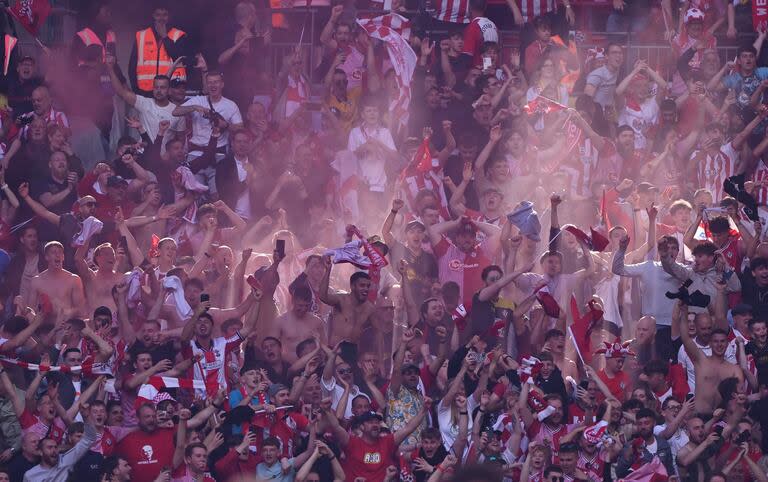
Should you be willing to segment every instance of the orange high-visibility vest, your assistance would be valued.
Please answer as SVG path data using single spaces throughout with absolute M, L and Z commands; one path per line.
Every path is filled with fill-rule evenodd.
M 153 86 L 153 79 L 158 75 L 168 75 L 168 71 L 173 63 L 173 59 L 168 54 L 163 44 L 158 45 L 152 28 L 147 28 L 136 33 L 137 64 L 136 69 L 137 87 L 143 91 L 151 91 Z M 169 39 L 176 43 L 186 32 L 175 28 L 171 28 L 167 34 Z M 182 67 L 178 67 L 173 74 L 173 78 L 178 78 L 186 80 L 186 70 Z
M 100 38 L 91 29 L 87 27 L 76 33 L 86 47 L 95 44 L 100 46 L 102 51 L 102 61 L 106 62 L 106 49 Z M 111 30 L 106 31 L 106 43 L 116 43 L 116 34 Z M 82 65 L 82 60 L 78 63 Z

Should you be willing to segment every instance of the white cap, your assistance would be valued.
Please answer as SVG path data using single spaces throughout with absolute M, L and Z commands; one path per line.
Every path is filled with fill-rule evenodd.
M 697 20 L 704 21 L 704 17 L 705 17 L 704 13 L 700 10 L 696 8 L 689 8 L 685 15 L 685 23 L 687 24 L 693 20 Z

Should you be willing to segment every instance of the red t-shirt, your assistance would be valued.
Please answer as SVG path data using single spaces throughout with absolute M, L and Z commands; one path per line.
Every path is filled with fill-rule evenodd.
M 127 460 L 132 468 L 132 482 L 153 482 L 162 468 L 171 466 L 175 448 L 173 438 L 175 428 L 159 428 L 149 435 L 141 430 L 130 433 L 117 445 L 115 453 Z
M 42 438 L 48 437 L 53 439 L 60 443 L 62 442 L 66 428 L 62 420 L 58 417 L 54 418 L 52 425 L 48 425 L 36 414 L 31 412 L 25 408 L 19 420 L 23 434 L 34 433 L 38 435 Z
M 393 455 L 396 447 L 393 434 L 390 434 L 383 437 L 379 438 L 375 444 L 368 444 L 361 438 L 354 435 L 350 436 L 349 442 L 345 449 L 345 460 L 343 466 L 347 480 L 353 481 L 358 477 L 362 477 L 369 481 L 381 481 L 385 479 L 386 473 L 386 468 L 390 465 L 394 464 L 394 459 Z
M 481 50 L 484 42 L 498 42 L 499 38 L 498 30 L 495 24 L 487 18 L 483 17 L 475 17 L 465 29 L 464 34 L 464 41 L 463 54 L 473 55 L 473 66 L 482 66 L 482 61 Z
M 612 395 L 622 402 L 626 401 L 626 389 L 630 384 L 628 377 L 622 370 L 614 378 L 609 378 L 604 369 L 599 371 L 598 376 L 606 385 L 609 389 Z
M 495 251 L 489 244 L 489 238 L 475 246 L 470 252 L 466 253 L 460 250 L 451 242 L 444 238 L 434 246 L 434 253 L 438 259 L 439 277 L 442 282 L 455 281 L 460 286 L 460 296 L 464 306 L 470 306 L 473 294 L 483 288 L 481 273 L 483 269 L 493 263 L 487 254 Z

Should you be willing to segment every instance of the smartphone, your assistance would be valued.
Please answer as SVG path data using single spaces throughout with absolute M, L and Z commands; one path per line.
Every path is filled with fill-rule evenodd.
M 486 70 L 491 68 L 492 66 L 492 61 L 490 57 L 484 56 L 483 57 L 483 70 Z
M 105 47 L 105 51 L 107 55 L 116 56 L 116 44 L 113 42 L 107 42 Z
M 202 293 L 200 296 L 200 301 L 203 302 L 207 302 L 211 299 L 210 298 L 209 294 L 205 293 Z
M 281 239 L 277 239 L 276 242 L 275 248 L 276 250 L 279 254 L 281 258 L 285 256 L 285 240 Z
M 688 393 L 687 395 L 686 393 L 685 399 L 686 401 L 691 399 L 694 398 L 694 394 L 690 393 Z

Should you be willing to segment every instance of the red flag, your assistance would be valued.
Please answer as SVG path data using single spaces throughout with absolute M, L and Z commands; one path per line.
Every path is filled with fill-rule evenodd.
M 45 22 L 51 11 L 51 6 L 49 0 L 17 0 L 15 4 L 7 10 L 9 11 L 24 28 L 36 38 L 42 25 Z
M 541 304 L 546 315 L 555 318 L 559 318 L 561 313 L 561 308 L 546 286 L 546 284 L 541 284 L 535 291 L 538 302 Z
M 603 189 L 602 194 L 600 208 L 601 223 L 603 229 L 606 234 L 610 231 L 611 227 L 607 211 L 607 206 L 606 191 L 607 190 Z
M 764 0 L 756 0 L 752 2 L 752 14 L 753 26 L 755 30 L 759 32 L 768 28 L 768 3 Z
M 433 169 L 432 162 L 432 155 L 429 146 L 430 138 L 425 138 L 422 143 L 419 147 L 415 155 L 413 160 L 412 165 L 416 167 L 417 172 L 422 173 L 422 174 L 428 172 Z
M 5 76 L 7 76 L 9 67 L 10 60 L 13 49 L 18 41 L 18 39 L 10 35 L 5 34 L 4 37 L 4 62 L 3 71 Z
M 583 132 L 581 128 L 576 125 L 569 117 L 566 121 L 563 126 L 566 134 L 566 150 L 570 152 L 577 147 L 582 138 Z
M 522 108 L 529 115 L 542 113 L 546 114 L 567 109 L 568 107 L 544 96 L 538 95 Z
M 588 312 L 582 315 L 575 297 L 572 294 L 570 304 L 571 312 L 573 319 L 573 323 L 568 327 L 568 331 L 573 341 L 578 354 L 583 363 L 590 363 L 592 357 L 591 342 L 590 337 L 593 329 L 597 321 L 601 319 L 603 315 L 602 311 L 594 307 L 593 302 L 589 303 L 590 308 Z
M 627 481 L 648 482 L 659 482 L 668 480 L 669 477 L 665 467 L 661 462 L 658 456 L 654 456 L 651 462 L 643 465 L 623 479 L 619 479 L 619 482 Z
M 575 226 L 570 224 L 564 226 L 563 229 L 573 235 L 581 242 L 587 245 L 591 251 L 602 251 L 609 245 L 609 240 L 601 234 L 590 227 L 590 235 L 588 235 L 583 231 Z

